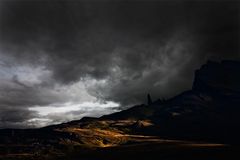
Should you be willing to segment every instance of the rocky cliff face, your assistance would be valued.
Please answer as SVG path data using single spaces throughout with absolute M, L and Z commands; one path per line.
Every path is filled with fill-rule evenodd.
M 208 62 L 195 72 L 195 79 L 193 85 L 193 90 L 201 92 L 213 93 L 214 94 L 229 95 L 236 94 L 240 95 L 240 62 L 234 61 L 226 61 L 218 62 L 208 61 Z

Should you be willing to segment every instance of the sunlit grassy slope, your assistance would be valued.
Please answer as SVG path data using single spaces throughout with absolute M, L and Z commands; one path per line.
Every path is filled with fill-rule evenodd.
M 19 136 L 10 138 L 4 143 L 6 144 L 0 146 L 1 150 L 0 159 L 68 159 L 77 159 L 81 157 L 85 159 L 98 159 L 98 157 L 108 159 L 118 159 L 122 157 L 125 159 L 131 159 L 131 156 L 138 157 L 138 159 L 146 159 L 150 157 L 168 155 L 171 151 L 178 153 L 183 151 L 185 155 L 187 151 L 191 154 L 200 154 L 197 152 L 213 151 L 213 156 L 217 156 L 215 152 L 219 150 L 228 151 L 229 145 L 224 144 L 175 140 L 163 139 L 159 137 L 140 134 L 135 134 L 133 131 L 140 128 L 142 129 L 152 127 L 156 125 L 149 120 L 123 119 L 125 120 L 101 120 L 81 121 L 77 121 L 64 124 L 36 130 L 31 130 L 31 133 L 27 134 L 28 130 L 24 131 L 18 131 L 16 130 L 13 136 Z M 17 138 L 28 135 L 22 141 Z M 145 153 L 148 153 L 152 155 L 146 156 Z M 158 155 L 158 152 L 164 152 L 162 153 Z

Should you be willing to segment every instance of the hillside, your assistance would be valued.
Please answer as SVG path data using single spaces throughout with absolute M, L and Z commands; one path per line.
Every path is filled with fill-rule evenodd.
M 227 159 L 231 156 L 235 156 L 239 150 L 240 138 L 240 120 L 239 116 L 240 110 L 240 78 L 239 74 L 240 68 L 240 62 L 228 61 L 218 62 L 209 62 L 196 71 L 192 90 L 186 91 L 168 100 L 157 100 L 147 104 L 138 105 L 126 110 L 97 118 L 86 117 L 80 120 L 70 122 L 46 127 L 38 129 L 4 129 L 0 130 L 0 159 L 57 159 L 62 158 L 77 159 L 81 157 L 96 159 L 103 157 L 106 159 L 119 159 L 128 157 L 130 159 L 127 155 L 138 156 L 143 159 L 147 159 L 154 156 L 163 157 L 167 159 L 174 159 L 178 156 L 173 156 L 172 153 L 186 159 L 199 159 L 203 158 L 222 159 Z M 142 153 L 149 153 L 148 157 Z M 152 150 L 147 149 L 154 146 Z M 108 156 L 104 156 L 107 152 Z

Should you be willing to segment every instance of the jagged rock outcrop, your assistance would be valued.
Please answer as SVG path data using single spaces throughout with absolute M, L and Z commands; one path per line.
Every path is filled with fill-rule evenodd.
M 148 105 L 151 105 L 152 104 L 152 100 L 150 94 L 149 95 L 148 93 L 147 98 Z
M 228 60 L 228 61 L 217 62 L 209 61 L 198 70 L 195 73 L 195 77 L 193 85 L 193 90 L 201 92 L 204 92 L 225 95 L 240 95 L 240 62 L 236 61 L 232 61 Z

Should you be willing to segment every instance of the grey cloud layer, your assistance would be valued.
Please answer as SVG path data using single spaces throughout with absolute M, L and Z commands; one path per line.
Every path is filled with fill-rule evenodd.
M 63 92 L 54 92 L 60 88 L 68 87 L 83 80 L 89 95 L 84 92 L 82 96 L 92 96 L 100 99 L 118 102 L 125 106 L 132 104 L 144 102 L 146 93 L 151 92 L 155 98 L 173 96 L 182 91 L 191 87 L 194 70 L 208 59 L 239 59 L 239 3 L 235 1 L 228 2 L 224 1 L 169 1 L 85 1 L 49 1 L 45 0 L 36 2 L 35 1 L 0 1 L 0 54 L 2 58 L 0 62 L 1 71 L 12 67 L 26 66 L 30 68 L 36 68 L 40 66 L 51 74 L 39 77 L 39 83 L 30 80 L 26 83 L 13 73 L 9 73 L 11 78 L 7 78 L 11 84 L 6 85 L 4 80 L 0 80 L 1 92 L 0 102 L 5 109 L 18 105 L 19 112 L 26 108 L 36 105 L 48 105 L 54 103 L 63 103 L 74 100 Z

